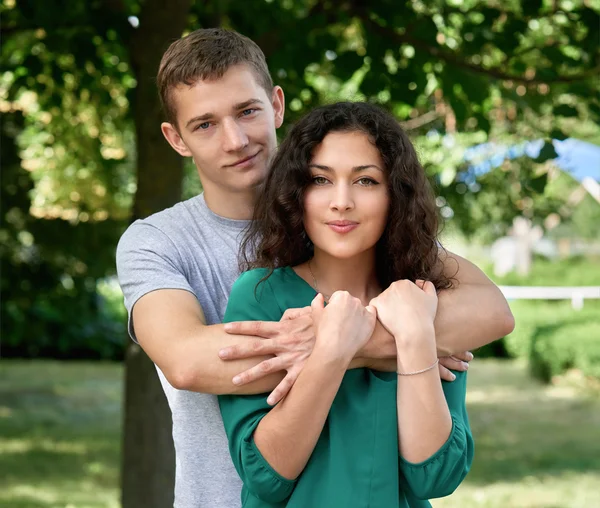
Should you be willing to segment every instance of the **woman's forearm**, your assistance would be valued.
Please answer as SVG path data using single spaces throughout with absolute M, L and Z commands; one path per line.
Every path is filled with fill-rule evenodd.
M 288 395 L 262 419 L 254 434 L 254 442 L 264 458 L 278 474 L 288 479 L 294 479 L 298 477 L 306 465 L 315 447 L 351 358 L 340 357 L 335 353 L 317 345 Z
M 416 463 L 422 462 L 430 457 L 444 445 L 450 435 L 452 427 L 451 417 L 442 387 L 438 368 L 433 368 L 419 374 L 406 376 L 398 375 L 397 402 L 399 447 L 400 455 L 409 462 Z M 434 364 L 437 358 L 435 344 L 432 336 L 430 341 L 413 341 L 408 345 L 398 340 L 398 372 L 403 373 L 417 372 Z M 435 333 L 431 329 L 430 334 Z

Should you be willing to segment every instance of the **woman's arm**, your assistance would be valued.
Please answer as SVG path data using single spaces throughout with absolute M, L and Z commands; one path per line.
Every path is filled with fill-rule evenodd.
M 467 372 L 456 372 L 456 380 L 452 382 L 441 382 L 445 401 L 451 420 L 451 429 L 447 438 L 431 455 L 420 461 L 409 461 L 405 455 L 401 453 L 399 461 L 399 467 L 401 474 L 400 481 L 404 490 L 418 499 L 429 499 L 450 495 L 460 484 L 470 470 L 474 454 L 474 443 L 466 411 L 465 399 Z M 422 442 L 428 440 L 428 436 L 422 435 L 417 438 Z M 403 414 L 403 422 L 411 417 Z M 408 403 L 405 398 L 403 404 Z
M 377 308 L 380 321 L 394 336 L 397 347 L 397 365 L 398 377 L 397 400 L 398 427 L 401 481 L 405 490 L 418 499 L 425 499 L 446 495 L 454 490 L 467 473 L 473 456 L 472 441 L 464 407 L 465 373 L 459 373 L 460 378 L 450 384 L 455 393 L 451 399 L 445 394 L 436 365 L 437 358 L 433 320 L 438 299 L 432 283 L 421 283 L 422 289 L 409 281 L 400 281 L 393 284 L 372 303 Z M 399 312 L 402 325 L 396 326 L 396 316 Z

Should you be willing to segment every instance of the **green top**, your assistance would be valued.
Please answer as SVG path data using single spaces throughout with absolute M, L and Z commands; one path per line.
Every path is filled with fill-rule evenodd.
M 218 396 L 233 462 L 243 482 L 242 505 L 246 508 L 287 507 L 292 508 L 398 508 L 402 507 L 421 508 L 431 506 L 427 499 L 449 495 L 457 488 L 469 470 L 473 456 L 473 442 L 465 406 L 466 373 L 457 372 L 456 380 L 450 383 L 442 382 L 454 425 L 448 440 L 433 456 L 418 464 L 408 462 L 399 455 L 396 402 L 397 375 L 361 368 L 348 371 L 344 377 L 314 451 L 301 475 L 295 480 L 286 479 L 277 473 L 263 457 L 254 442 L 253 434 L 259 423 L 271 408 L 266 401 L 268 394 L 245 396 Z M 315 290 L 290 268 L 277 269 L 264 283 L 256 285 L 269 272 L 263 268 L 243 273 L 233 286 L 225 315 L 224 322 L 251 320 L 279 321 L 286 309 L 308 306 L 315 296 Z

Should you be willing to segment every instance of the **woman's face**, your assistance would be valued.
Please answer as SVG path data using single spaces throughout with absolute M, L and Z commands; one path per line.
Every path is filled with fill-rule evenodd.
M 385 228 L 388 216 L 389 198 L 387 174 L 379 152 L 367 135 L 361 132 L 332 132 L 327 135 L 314 151 L 309 168 L 311 172 L 312 182 L 306 190 L 304 201 L 304 228 L 315 247 L 336 258 L 347 259 L 374 248 Z

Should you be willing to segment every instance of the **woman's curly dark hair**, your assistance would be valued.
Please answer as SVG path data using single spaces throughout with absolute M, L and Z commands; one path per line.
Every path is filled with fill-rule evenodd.
M 304 193 L 313 180 L 309 166 L 315 149 L 330 132 L 361 132 L 366 133 L 379 151 L 387 172 L 390 206 L 386 228 L 376 247 L 376 268 L 380 285 L 385 289 L 394 281 L 404 279 L 414 281 L 418 279 L 431 280 L 438 290 L 452 287 L 452 279 L 444 275 L 438 252 L 438 216 L 433 193 L 415 150 L 407 135 L 391 115 L 373 104 L 342 102 L 317 108 L 306 115 L 292 128 L 278 149 L 263 187 L 259 193 L 253 220 L 242 243 L 243 269 L 264 267 L 273 270 L 279 267 L 298 265 L 312 259 L 314 247 L 304 228 Z

